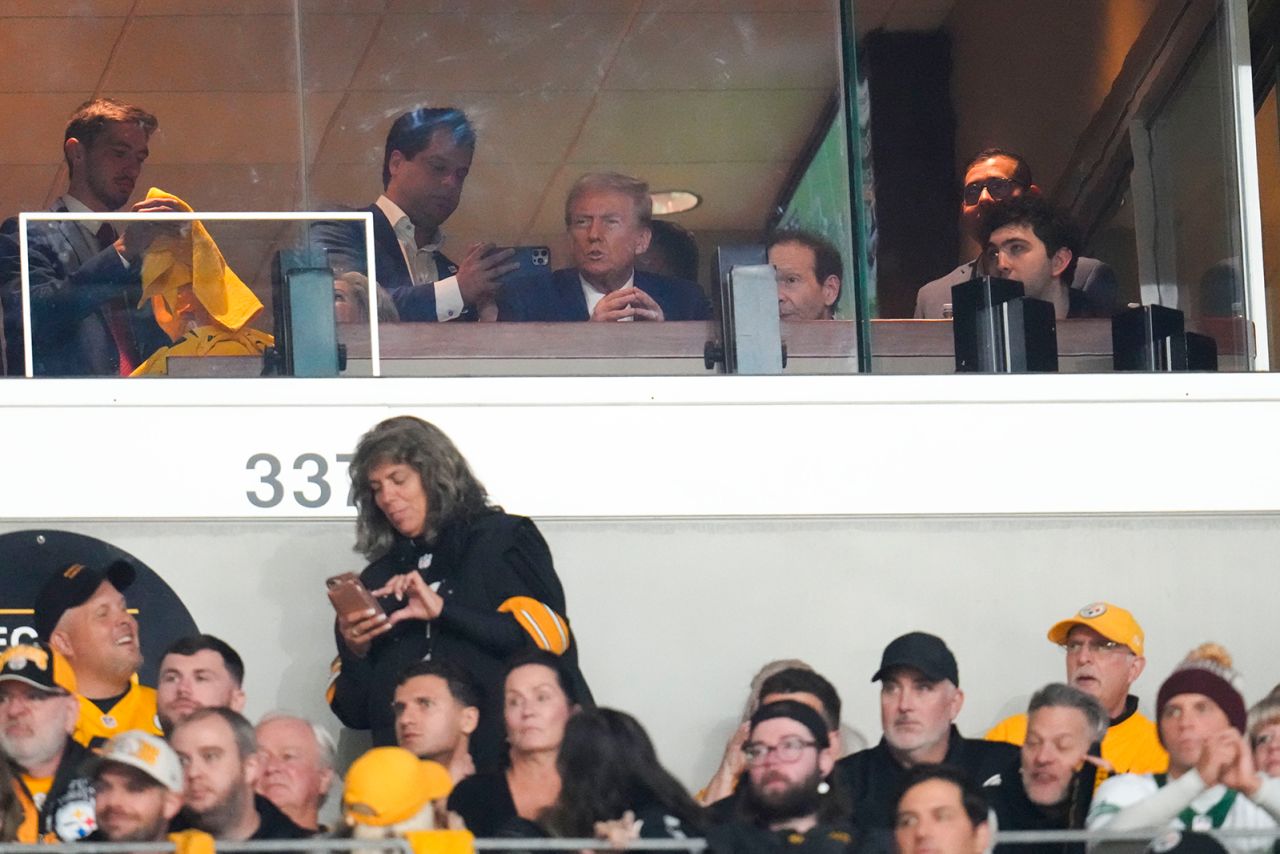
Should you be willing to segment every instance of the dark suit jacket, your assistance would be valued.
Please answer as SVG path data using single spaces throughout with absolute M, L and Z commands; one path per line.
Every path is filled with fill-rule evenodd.
M 136 309 L 141 296 L 140 264 L 127 268 L 113 248 L 99 251 L 77 222 L 31 222 L 28 231 L 34 374 L 49 376 L 118 375 L 119 353 L 108 327 L 104 307 L 109 301 L 122 299 L 139 362 L 160 347 L 171 343 L 155 323 L 149 305 Z M 18 376 L 23 373 L 22 297 L 18 219 L 8 218 L 0 228 L 0 297 L 3 301 L 8 371 Z M 61 204 L 53 210 L 66 212 Z
M 589 316 L 577 268 L 556 270 L 550 278 L 515 279 L 501 290 L 498 301 L 500 321 L 587 321 Z M 711 317 L 710 305 L 700 286 L 695 283 L 636 270 L 634 276 L 634 285 L 654 299 L 662 309 L 666 320 L 705 320 Z
M 1114 270 L 1104 262 L 1083 256 L 1078 259 L 1071 283 L 1072 312 L 1069 317 L 1110 317 L 1115 313 L 1118 285 Z M 972 261 L 958 267 L 950 273 L 923 286 L 918 292 L 914 317 L 918 319 L 939 319 L 943 317 L 943 305 L 952 302 L 951 287 L 974 278 L 976 261 Z
M 377 282 L 391 295 L 402 321 L 433 322 L 438 320 L 434 285 L 415 286 L 392 224 L 377 204 L 360 209 L 373 213 L 374 247 Z M 312 240 L 327 252 L 330 265 L 337 272 L 356 271 L 368 276 L 363 224 L 354 220 L 316 222 L 311 229 Z M 456 275 L 457 265 L 437 250 L 433 255 L 440 278 Z M 476 320 L 476 313 L 473 306 L 466 306 L 459 319 Z

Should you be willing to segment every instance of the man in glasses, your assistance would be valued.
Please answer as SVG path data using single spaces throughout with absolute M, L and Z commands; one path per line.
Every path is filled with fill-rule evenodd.
M 711 849 L 721 854 L 775 850 L 780 846 L 798 852 L 807 847 L 825 852 L 853 847 L 845 800 L 826 782 L 835 765 L 837 749 L 829 737 L 828 724 L 812 707 L 796 700 L 783 700 L 762 705 L 751 718 L 750 732 L 743 746 L 747 767 L 741 786 L 743 795 L 738 801 L 738 813 L 734 820 L 714 827 L 707 836 Z
M 984 268 L 982 261 L 986 242 L 981 239 L 981 224 L 988 211 L 999 203 L 1026 195 L 1039 195 L 1040 190 L 1033 182 L 1030 165 L 1019 154 L 999 148 L 988 148 L 978 153 L 966 166 L 959 219 L 962 258 L 970 259 L 948 274 L 925 285 L 918 291 L 915 318 L 938 319 L 948 316 L 948 308 L 952 302 L 951 287 L 982 275 L 996 275 Z M 1079 257 L 1067 283 L 1074 289 L 1080 290 L 1090 301 L 1108 307 L 1114 302 L 1117 286 L 1114 270 L 1096 259 Z
M 1092 754 L 1101 757 L 1109 768 L 1096 768 L 1095 788 L 1111 773 L 1158 773 L 1167 769 L 1168 756 L 1159 739 L 1155 724 L 1138 710 L 1138 698 L 1129 691 L 1145 667 L 1143 630 L 1129 611 L 1107 602 L 1093 602 L 1081 608 L 1076 615 L 1055 623 L 1048 631 L 1048 640 L 1063 647 L 1066 654 L 1066 676 L 1070 685 L 1096 698 L 1109 718 L 1109 726 L 1100 744 L 1093 747 Z M 1027 714 L 1019 714 L 1002 721 L 987 733 L 988 739 L 1023 745 L 1027 730 Z

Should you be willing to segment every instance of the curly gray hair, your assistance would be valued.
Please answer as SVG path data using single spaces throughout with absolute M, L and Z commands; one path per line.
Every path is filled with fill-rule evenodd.
M 371 561 L 389 552 L 397 532 L 376 504 L 369 480 L 372 470 L 387 463 L 408 465 L 420 475 L 427 498 L 428 506 L 424 537 L 428 543 L 434 542 L 442 530 L 451 523 L 469 518 L 491 507 L 486 490 L 473 474 L 465 459 L 450 439 L 433 424 L 412 416 L 398 416 L 383 421 L 362 436 L 350 463 L 351 497 L 357 509 L 355 550 Z

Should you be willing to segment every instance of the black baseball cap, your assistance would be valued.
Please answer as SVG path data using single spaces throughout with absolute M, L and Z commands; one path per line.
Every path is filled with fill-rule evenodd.
M 136 576 L 135 568 L 127 560 L 119 559 L 100 569 L 77 563 L 69 566 L 49 579 L 37 595 L 34 608 L 35 628 L 40 638 L 47 641 L 63 613 L 86 602 L 104 581 L 110 581 L 115 588 L 122 592 L 132 584 Z
M 881 681 L 889 670 L 898 667 L 911 667 L 923 673 L 926 678 L 935 681 L 948 680 L 959 687 L 958 667 L 955 657 L 940 637 L 923 632 L 912 632 L 894 639 L 884 650 L 879 668 L 870 681 Z
M 0 682 L 15 681 L 24 683 L 47 693 L 66 693 L 66 689 L 58 683 L 55 677 L 55 655 L 49 646 L 41 640 L 7 647 L 0 655 Z

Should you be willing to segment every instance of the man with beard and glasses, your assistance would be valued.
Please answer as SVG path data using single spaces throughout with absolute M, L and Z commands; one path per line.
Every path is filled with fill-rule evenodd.
M 195 712 L 178 725 L 170 736 L 171 744 L 182 762 L 184 777 L 184 823 L 209 834 L 216 839 L 233 841 L 304 838 L 310 835 L 264 797 L 255 794 L 255 786 L 263 769 L 252 724 L 238 713 L 223 707 L 206 707 Z
M 81 768 L 90 752 L 70 738 L 77 722 L 78 701 L 59 684 L 54 655 L 48 645 L 38 642 L 7 647 L 0 655 L 0 746 L 11 765 L 22 819 L 15 839 L 20 842 L 74 841 L 85 837 L 95 829 L 93 791 Z
M 842 854 L 853 849 L 846 801 L 825 781 L 835 765 L 837 751 L 830 738 L 827 722 L 811 707 L 791 699 L 765 704 L 751 718 L 750 732 L 743 749 L 748 761 L 741 785 L 737 819 L 713 828 L 708 834 L 708 845 L 718 854 L 753 854 L 782 848 L 789 851 L 828 854 Z
M 176 816 L 182 805 L 183 774 L 178 756 L 164 740 L 151 734 L 135 730 L 120 734 L 105 743 L 90 767 L 95 794 L 98 830 L 89 838 L 93 841 L 126 842 L 157 842 L 166 840 L 170 821 Z

